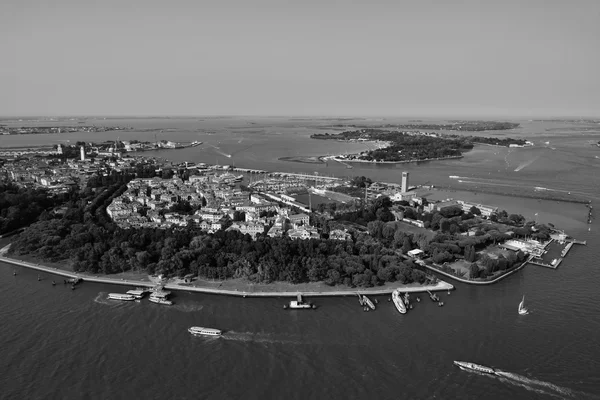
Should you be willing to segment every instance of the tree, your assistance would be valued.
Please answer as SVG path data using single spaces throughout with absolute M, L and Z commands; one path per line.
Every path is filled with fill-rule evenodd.
M 474 215 L 481 215 L 481 210 L 477 207 L 473 205 L 470 209 L 469 212 Z
M 472 262 L 469 268 L 469 275 L 470 279 L 475 279 L 479 277 L 479 268 L 477 264 Z
M 245 221 L 245 217 L 246 215 L 244 211 L 240 211 L 236 210 L 233 215 L 233 221 L 237 222 L 241 221 Z

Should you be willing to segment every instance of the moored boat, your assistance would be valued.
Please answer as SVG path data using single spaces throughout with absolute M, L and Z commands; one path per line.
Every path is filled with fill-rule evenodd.
M 399 289 L 397 289 L 393 291 L 392 295 L 392 299 L 397 309 L 400 313 L 405 314 L 407 311 L 406 307 Z
M 146 292 L 145 290 L 138 288 L 134 289 L 136 290 L 130 290 L 125 293 L 135 296 L 135 299 L 139 299 L 143 298 Z
M 458 361 L 454 361 L 454 364 L 460 368 L 464 370 L 469 370 L 490 374 L 496 374 L 496 370 L 492 368 L 477 364 L 474 363 Z
M 301 294 L 297 294 L 297 300 L 294 300 L 290 301 L 288 305 L 284 305 L 284 309 L 316 309 L 315 305 L 309 302 L 304 302 Z
M 218 336 L 222 335 L 222 331 L 217 329 L 201 327 L 193 326 L 195 327 L 191 327 L 187 330 L 192 334 L 197 335 Z
M 118 300 L 127 301 L 131 301 L 135 300 L 135 297 L 134 296 L 130 294 L 114 293 L 109 293 L 108 295 L 108 299 Z
M 157 304 L 168 305 L 172 305 L 173 303 L 173 302 L 162 297 L 150 296 L 149 299 L 149 301 Z
M 363 295 L 363 304 L 367 305 L 367 306 L 373 310 L 375 310 L 376 306 L 375 305 L 367 296 Z

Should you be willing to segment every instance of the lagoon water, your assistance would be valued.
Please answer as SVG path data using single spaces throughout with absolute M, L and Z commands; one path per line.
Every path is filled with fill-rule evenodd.
M 440 293 L 445 306 L 441 308 L 424 296 L 407 315 L 399 315 L 383 295 L 376 311 L 364 313 L 354 297 L 317 299 L 318 311 L 283 311 L 284 299 L 258 299 L 177 293 L 174 307 L 164 307 L 142 300 L 139 304 L 107 301 L 106 293 L 124 291 L 118 286 L 85 283 L 73 291 L 61 284 L 52 287 L 50 275 L 37 282 L 37 272 L 9 266 L 0 263 L 0 399 L 111 399 L 135 397 L 149 398 L 254 399 L 272 398 L 389 399 L 403 398 L 420 399 L 600 399 L 600 343 L 597 339 L 600 323 L 597 299 L 600 282 L 600 234 L 596 219 L 588 232 L 584 205 L 473 193 L 476 184 L 465 184 L 465 192 L 434 192 L 437 197 L 478 197 L 482 203 L 492 204 L 555 224 L 589 245 L 576 245 L 556 271 L 531 265 L 496 284 L 484 287 L 457 284 L 451 295 Z M 588 142 L 600 140 L 598 132 L 573 131 L 563 123 L 526 122 L 520 130 L 499 135 L 532 137 L 537 146 L 530 149 L 508 149 L 480 146 L 460 160 L 400 166 L 357 166 L 350 171 L 340 164 L 321 165 L 281 162 L 279 156 L 316 155 L 360 149 L 363 145 L 311 141 L 307 137 L 319 123 L 294 120 L 256 121 L 237 119 L 153 119 L 149 120 L 110 120 L 113 125 L 163 129 L 158 135 L 182 141 L 202 140 L 233 156 L 227 159 L 210 147 L 159 152 L 155 155 L 178 161 L 233 163 L 240 167 L 344 175 L 367 175 L 382 181 L 398 181 L 402 170 L 410 170 L 413 183 L 445 184 L 449 175 L 468 176 L 477 183 L 539 186 L 585 194 L 596 204 L 600 195 L 599 150 Z M 91 137 L 87 134 L 35 135 L 0 137 L 0 147 L 55 143 L 61 141 L 140 138 L 153 141 L 154 132 L 112 132 Z M 489 376 L 458 370 L 452 360 L 473 361 L 503 370 L 503 376 Z M 225 330 L 222 338 L 193 338 L 186 329 L 194 324 Z M 519 317 L 516 308 L 523 294 L 531 314 Z

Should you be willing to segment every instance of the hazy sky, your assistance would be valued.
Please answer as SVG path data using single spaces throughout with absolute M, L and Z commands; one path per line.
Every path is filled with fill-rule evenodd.
M 0 115 L 396 115 L 400 116 L 441 115 L 600 115 L 600 0 L 496 0 L 488 1 L 418 0 L 362 1 L 300 0 L 289 1 L 229 0 L 209 1 L 195 0 L 1 0 L 0 5 Z

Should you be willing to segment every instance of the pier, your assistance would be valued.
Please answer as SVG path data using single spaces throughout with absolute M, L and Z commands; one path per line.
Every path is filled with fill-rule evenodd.
M 547 251 L 539 257 L 530 256 L 527 262 L 530 264 L 552 269 L 557 269 L 568 253 L 574 244 L 582 245 L 586 245 L 586 241 L 581 241 L 573 239 L 568 239 L 564 241 L 558 241 L 553 239 L 546 245 Z M 558 251 L 560 251 L 560 256 L 558 256 Z M 553 261 L 548 262 L 549 258 Z

